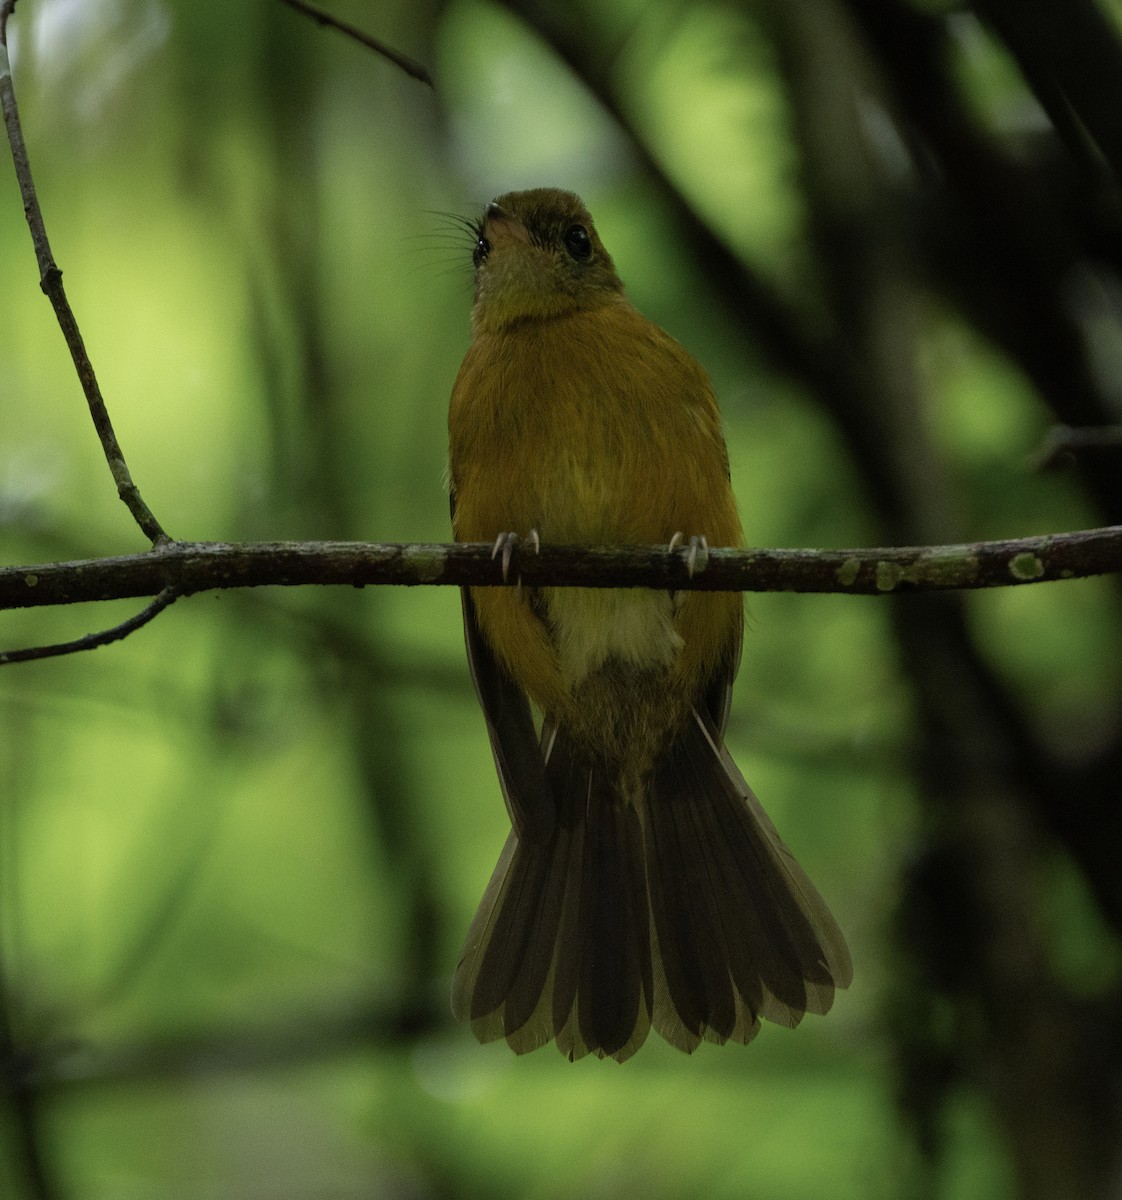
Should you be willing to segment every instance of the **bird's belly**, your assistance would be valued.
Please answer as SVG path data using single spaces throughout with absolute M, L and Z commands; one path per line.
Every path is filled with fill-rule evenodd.
M 570 690 L 611 659 L 642 668 L 666 668 L 672 664 L 684 642 L 675 627 L 673 601 L 669 593 L 638 589 L 567 589 L 544 589 L 545 605 L 563 680 Z

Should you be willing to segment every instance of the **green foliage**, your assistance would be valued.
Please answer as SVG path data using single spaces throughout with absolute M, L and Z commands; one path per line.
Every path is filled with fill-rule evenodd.
M 122 644 L 87 655 L 0 670 L 0 960 L 13 1037 L 43 1075 L 43 1129 L 60 1194 L 100 1197 L 449 1195 L 470 1197 L 891 1196 L 1007 1197 L 1016 1186 L 997 1121 L 966 1082 L 943 1114 L 941 1158 L 918 1151 L 893 1083 L 891 913 L 932 823 L 912 755 L 925 730 L 887 601 L 841 597 L 753 596 L 731 742 L 747 777 L 851 936 L 858 979 L 825 1021 L 766 1031 L 749 1049 L 703 1047 L 692 1060 L 652 1044 L 631 1064 L 563 1062 L 551 1047 L 519 1061 L 452 1024 L 445 996 L 459 944 L 508 826 L 464 662 L 456 595 L 436 588 L 378 594 L 299 591 L 191 597 Z M 729 248 L 817 334 L 829 325 L 823 233 L 792 101 L 792 60 L 773 19 L 721 5 L 584 6 L 587 44 L 619 47 L 610 94 L 652 149 L 645 164 L 600 98 L 512 5 L 337 4 L 332 10 L 435 64 L 438 96 L 277 3 L 92 3 L 80 29 L 49 17 L 66 6 L 24 0 L 13 23 L 16 85 L 49 233 L 135 480 L 171 534 L 188 539 L 360 538 L 414 542 L 447 538 L 444 405 L 467 340 L 471 243 L 439 211 L 467 214 L 507 186 L 564 185 L 584 194 L 635 301 L 705 360 L 724 400 L 733 475 L 752 544 L 853 546 L 885 536 L 871 487 L 837 414 L 721 301 L 650 166 L 656 164 Z M 1009 536 L 1097 523 L 1096 509 L 1071 474 L 1037 474 L 1026 463 L 1053 419 L 1031 373 L 1006 344 L 912 282 L 891 315 L 912 330 L 903 352 L 924 396 L 915 443 L 937 470 L 945 539 Z M 13 564 L 136 549 L 139 536 L 118 501 L 37 278 L 11 170 L 0 166 L 0 277 L 6 283 L 0 371 L 0 557 Z M 965 614 L 983 658 L 1027 712 L 1034 738 L 1061 762 L 1090 759 L 1117 734 L 1122 628 L 1116 583 L 1093 581 L 969 597 Z M 1037 920 L 1062 976 L 1086 997 L 1118 987 L 1118 945 L 1070 858 L 1045 855 Z M 968 14 L 957 17 L 954 70 L 973 112 L 1000 135 L 1030 94 L 1014 59 Z M 59 640 L 123 620 L 131 605 L 0 614 L 0 648 Z M 895 119 L 866 59 L 836 65 L 864 95 L 870 142 Z M 25 1195 L 20 1136 L 13 1124 L 0 1192 Z M 853 152 L 888 178 L 895 160 L 872 147 Z

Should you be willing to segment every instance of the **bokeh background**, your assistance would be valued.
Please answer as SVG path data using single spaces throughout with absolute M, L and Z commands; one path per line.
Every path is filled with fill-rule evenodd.
M 1122 1061 L 1119 937 L 1122 926 L 1122 614 L 1118 577 L 940 597 L 754 596 L 730 736 L 737 760 L 850 936 L 857 978 L 826 1019 L 687 1057 L 653 1040 L 626 1066 L 480 1045 L 447 1012 L 451 967 L 508 825 L 464 660 L 454 589 L 279 589 L 194 596 L 118 646 L 0 672 L 0 1194 L 17 1200 L 426 1197 L 1118 1198 Z M 274 0 L 22 0 L 10 28 L 16 87 L 49 234 L 135 479 L 165 528 L 180 539 L 446 540 L 445 404 L 468 334 L 471 241 L 451 222 L 507 188 L 556 184 L 584 195 L 636 303 L 706 363 L 721 397 L 748 543 L 802 547 L 924 543 L 1022 535 L 1122 522 L 1122 202 L 1122 5 L 1081 0 L 616 0 L 612 1 L 334 0 L 330 9 L 431 66 L 436 92 Z M 114 490 L 38 275 L 7 154 L 0 166 L 0 557 L 10 565 L 143 549 Z M 112 625 L 140 607 L 132 603 L 0 614 L 0 649 L 54 641 Z

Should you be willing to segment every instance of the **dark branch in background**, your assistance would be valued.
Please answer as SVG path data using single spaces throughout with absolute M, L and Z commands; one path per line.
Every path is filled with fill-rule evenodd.
M 13 1160 L 30 1200 L 54 1200 L 59 1194 L 53 1179 L 52 1163 L 44 1134 L 43 1099 L 36 1075 L 41 1065 L 36 1049 L 27 1047 L 17 1033 L 16 1008 L 6 960 L 0 956 L 0 1116 L 5 1128 L 5 1140 L 13 1154 Z
M 61 270 L 53 258 L 32 177 L 18 112 L 7 48 L 7 24 L 16 0 L 5 0 L 0 6 L 0 100 L 20 190 L 40 272 L 40 286 L 52 304 L 78 374 L 89 409 L 120 497 L 144 533 L 154 545 L 167 541 L 168 537 L 142 498 L 132 478 L 116 436 L 74 314 L 65 294 Z
M 283 4 L 307 16 L 322 26 L 333 28 L 363 45 L 390 61 L 412 77 L 435 89 L 435 85 L 429 72 L 424 66 L 372 36 L 345 22 L 302 0 L 280 0 Z
M 168 586 L 157 597 L 138 614 L 106 630 L 66 642 L 52 644 L 0 653 L 0 665 L 56 657 L 93 649 L 121 640 L 147 624 L 178 598 L 178 591 Z
M 955 53 L 946 21 L 901 0 L 851 0 L 854 17 L 883 71 L 897 120 L 916 142 L 923 199 L 909 228 L 930 283 L 1023 370 L 1060 423 L 1076 428 L 1110 425 L 1117 421 L 1116 402 L 1103 391 L 1102 376 L 1087 353 L 1087 337 L 1071 298 L 1071 284 L 1094 262 L 1106 261 L 1115 275 L 1122 270 L 1122 229 L 1119 225 L 1117 194 L 1078 182 L 1074 172 L 1057 172 L 1050 155 L 1021 156 L 973 115 L 953 66 Z M 1077 459 L 1078 474 L 1106 524 L 1122 520 L 1122 472 L 1102 454 Z M 1056 49 L 1080 33 L 1066 18 L 1074 6 L 1064 6 L 1064 19 L 1055 19 L 1050 37 Z M 1070 58 L 1069 46 L 1058 57 Z
M 689 578 L 689 548 L 543 546 L 539 554 L 525 546 L 514 553 L 509 580 L 529 586 L 644 587 L 661 590 L 774 591 L 875 595 L 999 587 L 1122 572 L 1122 525 L 1100 529 L 1011 540 L 940 546 L 828 550 L 709 549 L 706 567 Z M 223 588 L 313 585 L 503 585 L 502 573 L 489 545 L 332 542 L 227 544 L 175 542 L 142 554 L 0 569 L 0 609 L 50 606 L 153 595 L 170 588 L 180 595 Z
M 37 1054 L 23 1049 L 15 1034 L 10 990 L 6 972 L 0 963 L 0 1104 L 5 1102 L 10 1108 L 11 1120 L 7 1137 L 13 1150 L 30 1200 L 52 1200 L 59 1195 L 52 1179 L 51 1163 L 43 1135 L 43 1106 L 37 1074 L 40 1068 Z
M 1113 454 L 1122 468 L 1122 425 L 1092 426 L 1074 428 L 1066 425 L 1058 425 L 1050 429 L 1037 451 L 1032 455 L 1029 465 L 1035 469 L 1042 470 L 1054 467 L 1066 460 L 1081 454 L 1097 452 Z
M 1073 153 L 1084 157 L 1087 140 L 1110 166 L 1116 184 L 1122 181 L 1122 117 L 1117 100 L 1118 79 L 1122 76 L 1122 49 L 1115 24 L 1090 0 L 1064 0 L 1062 21 L 1057 21 L 1057 6 L 1037 0 L 976 0 L 976 8 L 1012 51 L 1026 80 Z M 1062 24 L 1062 37 L 1056 34 Z

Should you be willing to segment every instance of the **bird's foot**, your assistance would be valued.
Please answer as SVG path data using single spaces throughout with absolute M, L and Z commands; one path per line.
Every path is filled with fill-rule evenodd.
M 687 574 L 690 579 L 707 568 L 709 548 L 707 538 L 703 534 L 689 537 L 688 544 L 688 550 L 686 558 Z M 668 547 L 668 551 L 672 552 L 682 546 L 687 544 L 683 533 L 679 531 L 673 534 Z
M 519 535 L 514 530 L 498 534 L 492 549 L 492 559 L 501 558 L 501 568 L 503 583 L 509 582 L 510 565 L 515 550 L 520 540 Z M 532 528 L 529 532 L 528 539 L 532 544 L 536 554 L 540 554 L 541 548 L 540 537 L 537 530 Z M 521 578 L 519 577 L 517 584 L 520 595 L 521 591 Z

